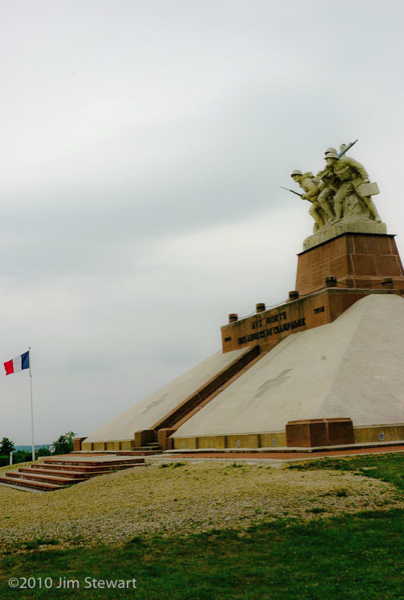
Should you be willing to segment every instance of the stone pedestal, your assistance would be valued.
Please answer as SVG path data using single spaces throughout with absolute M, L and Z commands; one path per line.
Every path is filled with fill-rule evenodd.
M 163 428 L 158 431 L 157 434 L 158 443 L 159 443 L 161 450 L 165 451 L 166 450 L 172 450 L 173 448 L 173 439 L 170 439 L 170 437 L 176 430 L 176 428 Z
M 328 444 L 332 446 L 336 445 L 355 444 L 354 436 L 353 423 L 351 419 L 347 418 L 342 418 L 338 419 L 336 418 L 334 419 L 327 419 L 328 440 Z
M 338 287 L 383 289 L 383 279 L 390 278 L 394 279 L 392 287 L 396 289 L 404 289 L 404 270 L 393 235 L 385 234 L 351 233 L 345 233 L 298 254 L 298 264 L 296 284 L 296 289 L 302 297 L 318 291 L 325 287 L 326 278 L 332 276 L 336 278 Z
M 321 447 L 326 446 L 328 441 L 326 424 L 324 419 L 310 419 L 312 420 L 291 421 L 287 423 L 286 429 L 287 447 Z
M 382 234 L 387 234 L 387 228 L 385 223 L 378 223 L 373 220 L 364 218 L 358 219 L 357 215 L 352 217 L 343 219 L 333 224 L 328 224 L 323 227 L 316 233 L 304 240 L 303 245 L 304 250 L 307 250 L 332 239 L 335 238 L 344 233 Z
M 82 442 L 87 438 L 85 437 L 77 437 L 79 438 L 74 438 L 74 452 L 78 452 L 82 450 Z
M 340 445 L 354 444 L 354 436 L 353 423 L 350 418 L 333 418 L 329 419 L 326 418 L 322 419 L 313 419 L 294 421 L 288 422 L 286 426 L 287 447 L 318 447 Z

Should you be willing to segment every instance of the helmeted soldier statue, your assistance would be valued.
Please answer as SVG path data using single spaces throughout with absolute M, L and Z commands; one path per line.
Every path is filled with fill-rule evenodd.
M 325 214 L 328 222 L 334 221 L 336 217 L 333 207 L 333 198 L 337 190 L 338 181 L 332 169 L 326 167 L 324 170 L 317 173 L 315 180 L 318 182 L 319 191 L 319 195 L 317 200 Z M 336 148 L 329 148 L 325 151 L 325 155 L 330 152 L 336 152 Z
M 315 221 L 317 225 L 316 229 L 321 228 L 325 223 L 325 216 L 317 199 L 319 192 L 318 184 L 314 180 L 314 176 L 312 172 L 302 173 L 302 171 L 296 169 L 292 172 L 291 176 L 294 181 L 298 183 L 305 193 L 301 195 L 302 199 L 307 200 L 312 203 L 309 212 Z
M 337 153 L 331 149 L 324 154 L 328 168 L 332 171 L 339 182 L 338 188 L 334 197 L 334 208 L 336 220 L 343 218 L 344 202 L 350 195 L 357 195 L 365 204 L 368 209 L 372 219 L 381 224 L 381 220 L 376 208 L 370 196 L 365 196 L 361 194 L 361 185 L 370 182 L 369 175 L 361 163 L 350 157 L 344 156 L 340 158 Z

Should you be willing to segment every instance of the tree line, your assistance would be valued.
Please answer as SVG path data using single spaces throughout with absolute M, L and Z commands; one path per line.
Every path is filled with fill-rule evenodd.
M 0 467 L 9 464 L 9 457 L 11 452 L 13 452 L 13 463 L 17 463 L 28 462 L 32 460 L 32 455 L 31 451 L 19 450 L 15 451 L 15 443 L 5 436 L 0 442 Z M 52 442 L 55 449 L 53 455 L 67 454 L 73 451 L 74 447 L 74 438 L 77 434 L 71 431 L 61 435 L 56 441 Z M 45 446 L 35 451 L 36 457 L 51 456 L 51 453 L 48 447 Z

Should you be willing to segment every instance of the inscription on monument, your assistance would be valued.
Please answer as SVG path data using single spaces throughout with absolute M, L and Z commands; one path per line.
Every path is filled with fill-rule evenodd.
M 264 326 L 265 325 L 274 323 L 282 320 L 286 320 L 287 318 L 287 314 L 286 312 L 282 312 L 274 315 L 269 316 L 264 319 L 260 319 L 252 323 L 252 329 L 257 329 Z
M 244 336 L 238 338 L 238 343 L 241 344 L 268 337 L 282 333 L 283 331 L 287 331 L 306 326 L 305 317 L 289 322 L 283 323 L 275 327 L 271 327 L 271 328 Z M 267 317 L 266 321 L 271 318 L 272 317 Z

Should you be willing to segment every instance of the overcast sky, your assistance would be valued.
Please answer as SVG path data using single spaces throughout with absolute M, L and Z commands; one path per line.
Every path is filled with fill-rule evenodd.
M 398 233 L 397 244 L 404 253 L 403 159 L 404 53 L 403 23 L 404 5 L 400 0 L 341 0 L 337 3 L 315 0 L 0 0 L 0 119 L 1 198 L 0 235 L 1 363 L 32 348 L 36 443 L 49 443 L 68 430 L 85 436 L 220 348 L 220 329 L 231 311 L 244 316 L 254 311 L 256 302 L 281 303 L 295 287 L 296 256 L 313 227 L 307 204 L 277 186 L 295 187 L 289 175 L 296 168 L 317 172 L 322 167 L 325 148 L 360 139 L 350 154 L 364 165 L 382 192 L 374 199 L 390 233 Z M 27 372 L 0 378 L 0 438 L 7 435 L 18 444 L 30 444 L 29 377 Z

